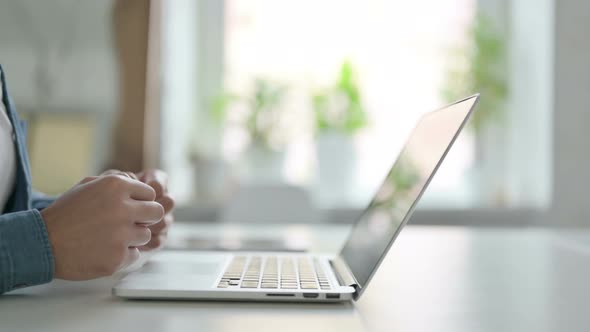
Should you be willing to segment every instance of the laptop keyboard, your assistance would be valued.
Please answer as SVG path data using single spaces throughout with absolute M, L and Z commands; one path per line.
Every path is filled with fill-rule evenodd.
M 217 288 L 247 288 L 280 289 L 331 290 L 330 283 L 317 258 L 305 257 L 254 256 L 235 256 L 230 263 L 217 286 Z

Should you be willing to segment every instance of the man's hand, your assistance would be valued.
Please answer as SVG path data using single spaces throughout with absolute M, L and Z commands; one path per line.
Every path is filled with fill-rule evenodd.
M 154 189 L 156 196 L 155 201 L 162 205 L 165 211 L 165 214 L 161 221 L 148 227 L 150 228 L 152 235 L 151 240 L 145 245 L 139 248 L 139 250 L 152 250 L 162 247 L 166 239 L 169 228 L 174 220 L 172 212 L 175 204 L 173 198 L 169 195 L 167 185 L 167 174 L 160 170 L 147 170 L 135 175 L 141 182 L 145 183 Z
M 155 201 L 161 204 L 165 211 L 164 217 L 158 222 L 150 226 L 149 226 L 152 236 L 150 241 L 143 246 L 139 247 L 139 251 L 148 251 L 161 248 L 165 242 L 169 228 L 174 221 L 173 211 L 175 203 L 173 198 L 170 195 L 167 188 L 168 178 L 166 173 L 160 170 L 155 169 L 142 171 L 142 172 L 135 174 L 131 172 L 125 172 L 114 169 L 103 172 L 102 175 L 113 175 L 117 174 L 141 181 L 153 188 L 156 194 L 156 198 Z
M 86 280 L 109 275 L 137 260 L 140 254 L 137 248 L 148 244 L 152 237 L 149 227 L 161 221 L 165 213 L 164 209 L 160 203 L 155 202 L 157 192 L 151 187 L 138 181 L 119 175 L 108 175 L 87 178 L 60 197 L 52 204 L 41 212 L 46 225 L 55 261 L 55 277 L 70 280 Z

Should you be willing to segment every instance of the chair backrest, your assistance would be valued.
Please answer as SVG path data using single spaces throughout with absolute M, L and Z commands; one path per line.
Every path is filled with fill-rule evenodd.
M 221 213 L 220 220 L 223 222 L 238 223 L 314 223 L 319 221 L 319 213 L 313 204 L 307 191 L 299 187 L 284 185 L 245 185 L 240 187 L 235 194 L 231 196 Z

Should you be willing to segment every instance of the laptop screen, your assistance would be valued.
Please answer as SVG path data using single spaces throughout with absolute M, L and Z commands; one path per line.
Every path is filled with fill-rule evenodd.
M 359 218 L 340 254 L 346 262 L 354 275 L 361 289 L 367 284 L 399 232 L 410 216 L 412 211 L 453 142 L 463 126 L 479 96 L 473 96 L 439 110 L 427 114 L 422 117 L 413 131 L 383 183 L 378 190 L 368 207 Z

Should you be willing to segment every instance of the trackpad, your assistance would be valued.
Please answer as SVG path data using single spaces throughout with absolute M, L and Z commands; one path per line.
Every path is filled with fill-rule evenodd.
M 125 286 L 132 288 L 150 288 L 154 287 L 164 289 L 174 289 L 179 288 L 192 289 L 205 287 L 206 288 L 211 287 L 231 257 L 229 254 L 217 253 L 202 253 L 175 251 L 164 251 L 155 255 L 140 269 L 130 274 L 123 279 Z
M 158 255 L 149 260 L 138 272 L 141 273 L 149 273 L 183 275 L 181 274 L 200 275 L 219 274 L 224 265 L 226 260 L 222 257 L 216 255 L 216 257 L 209 257 L 206 255 L 181 255 Z

